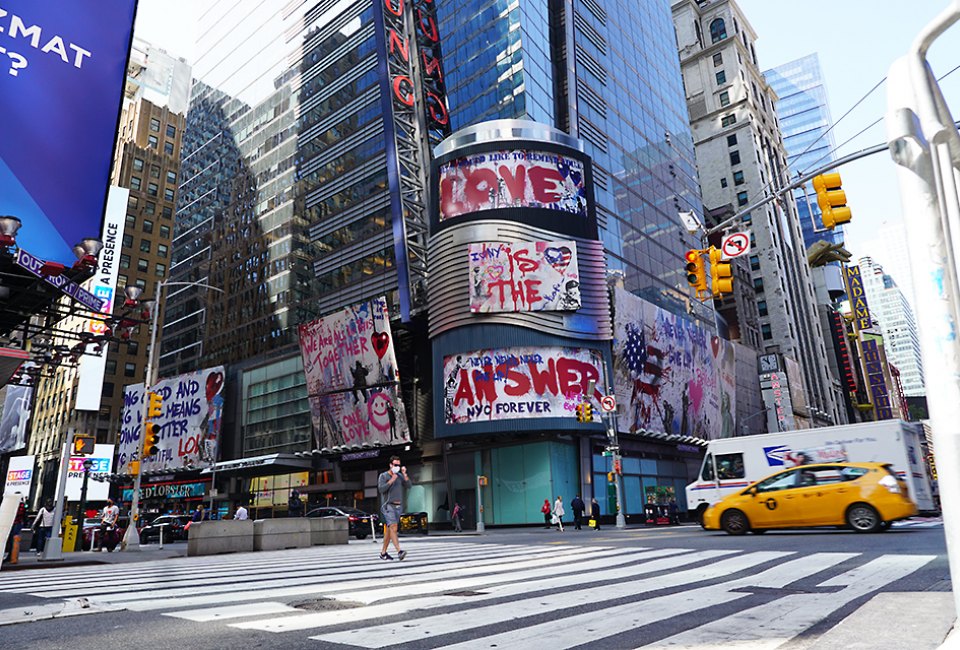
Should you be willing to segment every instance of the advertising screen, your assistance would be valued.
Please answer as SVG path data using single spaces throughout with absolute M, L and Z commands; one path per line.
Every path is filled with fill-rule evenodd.
M 556 241 L 550 242 L 507 243 L 471 243 L 468 250 L 470 273 L 470 308 L 473 313 L 576 310 L 581 306 L 580 282 L 575 241 Z
M 137 0 L 0 0 L 0 121 L 4 132 L 0 142 L 0 214 L 18 216 L 24 224 L 17 236 L 17 245 L 40 259 L 73 263 L 72 247 L 83 239 L 100 235 Z

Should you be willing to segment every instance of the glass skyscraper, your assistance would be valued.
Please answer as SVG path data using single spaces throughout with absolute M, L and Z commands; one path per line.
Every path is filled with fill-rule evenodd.
M 825 86 L 817 54 L 814 53 L 763 72 L 764 77 L 779 97 L 776 105 L 792 178 L 796 178 L 798 174 L 805 174 L 834 160 L 836 146 L 831 129 L 833 124 L 830 114 Z M 805 187 L 794 191 L 805 244 L 809 247 L 816 241 L 824 240 L 830 243 L 843 243 L 842 225 L 830 231 L 824 231 L 820 211 L 812 186 L 809 182 Z
M 438 7 L 452 125 L 454 129 L 496 118 L 525 118 L 551 125 L 580 139 L 593 163 L 598 218 L 610 268 L 622 271 L 628 290 L 677 314 L 691 315 L 711 329 L 715 328 L 712 306 L 689 300 L 683 268 L 683 253 L 700 245 L 682 228 L 677 213 L 684 211 L 703 213 L 669 3 L 663 2 L 532 1 L 496 2 L 441 0 Z

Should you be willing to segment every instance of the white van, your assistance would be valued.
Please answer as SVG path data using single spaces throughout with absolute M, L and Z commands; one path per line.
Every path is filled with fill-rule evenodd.
M 892 420 L 800 430 L 782 433 L 746 436 L 709 441 L 697 480 L 686 487 L 687 508 L 699 522 L 705 509 L 729 494 L 786 467 L 809 463 L 838 462 L 888 462 L 908 485 L 909 493 L 921 512 L 934 512 L 935 507 L 922 449 L 923 432 L 919 424 Z

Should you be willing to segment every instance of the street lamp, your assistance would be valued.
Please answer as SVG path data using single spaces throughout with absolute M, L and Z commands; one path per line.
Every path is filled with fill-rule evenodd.
M 147 419 L 148 394 L 151 388 L 157 382 L 156 341 L 159 303 L 162 298 L 163 288 L 171 286 L 193 286 L 224 293 L 222 289 L 200 282 L 173 282 L 162 280 L 157 282 L 155 299 L 141 301 L 140 305 L 148 307 L 151 324 L 150 342 L 148 351 L 142 405 L 142 432 L 144 432 Z M 142 435 L 136 454 L 137 463 L 131 502 L 130 521 L 122 540 L 121 551 L 139 551 L 140 538 L 137 526 L 139 519 L 139 499 L 143 469 L 142 458 L 143 451 L 142 444 L 144 436 Z M 136 287 L 126 288 L 128 302 L 132 300 L 135 307 L 141 291 L 128 292 Z

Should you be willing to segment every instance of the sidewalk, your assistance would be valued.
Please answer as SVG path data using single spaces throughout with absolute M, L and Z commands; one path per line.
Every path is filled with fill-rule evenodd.
M 175 544 L 167 544 L 161 549 L 156 545 L 142 545 L 139 552 L 123 552 L 118 549 L 112 552 L 93 552 L 87 551 L 63 553 L 63 560 L 44 560 L 31 551 L 21 552 L 17 564 L 11 564 L 5 561 L 0 568 L 0 573 L 6 573 L 21 570 L 109 564 L 119 564 L 181 557 L 185 557 L 187 552 L 187 546 L 185 542 Z

